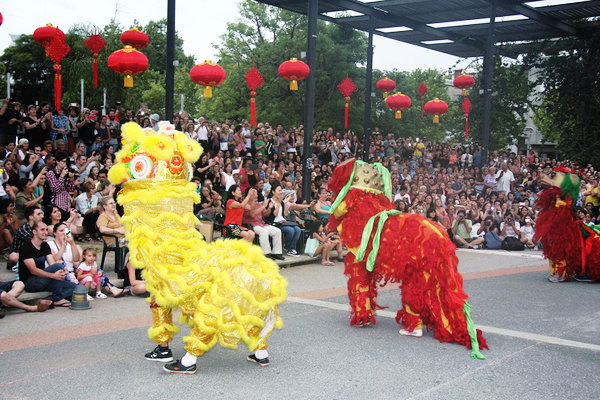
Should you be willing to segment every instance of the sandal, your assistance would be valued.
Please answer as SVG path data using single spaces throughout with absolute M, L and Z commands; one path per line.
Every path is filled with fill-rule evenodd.
M 328 266 L 334 266 L 334 263 L 330 261 L 326 261 L 321 263 L 323 264 L 321 265 Z
M 52 305 L 58 307 L 69 307 L 71 306 L 71 302 L 65 299 L 64 299 L 57 302 L 53 302 Z

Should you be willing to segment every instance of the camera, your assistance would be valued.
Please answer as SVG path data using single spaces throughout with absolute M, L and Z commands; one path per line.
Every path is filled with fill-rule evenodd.
M 257 164 L 250 164 L 249 167 L 249 169 L 253 171 L 257 170 L 258 166 Z
M 71 230 L 67 228 L 66 230 L 65 228 L 65 237 L 67 238 L 71 237 Z
M 513 222 L 513 219 L 511 218 L 507 218 L 507 222 L 510 222 L 508 223 Z
M 484 224 L 486 226 L 490 226 L 491 224 L 491 222 L 489 221 L 485 221 Z

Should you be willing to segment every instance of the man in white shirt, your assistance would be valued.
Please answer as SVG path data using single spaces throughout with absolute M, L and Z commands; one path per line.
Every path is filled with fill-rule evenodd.
M 247 152 L 250 152 L 252 147 L 252 133 L 250 129 L 249 130 L 249 125 L 247 120 L 243 120 L 242 123 L 242 131 L 241 131 L 245 146 Z
M 205 150 L 207 149 L 208 141 L 209 138 L 208 135 L 207 120 L 206 122 L 203 116 L 198 119 L 198 123 L 195 127 L 194 132 L 196 133 L 197 139 L 202 146 Z
M 495 176 L 497 183 L 497 191 L 502 191 L 506 193 L 511 192 L 513 183 L 515 180 L 513 173 L 509 170 L 506 162 L 501 163 L 501 169 L 497 172 Z

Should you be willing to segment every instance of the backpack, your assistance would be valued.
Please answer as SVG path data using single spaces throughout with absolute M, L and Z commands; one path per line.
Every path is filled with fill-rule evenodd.
M 510 251 L 520 251 L 524 250 L 525 246 L 524 245 L 518 238 L 514 237 L 506 237 L 502 242 L 502 249 Z
M 499 236 L 497 232 L 493 231 L 491 231 L 486 233 L 484 237 L 486 246 L 489 249 L 501 249 L 502 247 L 502 241 Z

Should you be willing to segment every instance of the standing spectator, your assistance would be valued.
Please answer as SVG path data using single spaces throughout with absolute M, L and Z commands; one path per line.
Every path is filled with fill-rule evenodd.
M 120 140 L 120 124 L 116 117 L 116 112 L 113 108 L 109 111 L 108 118 L 106 124 L 109 135 L 109 144 L 114 147 L 115 151 L 118 148 Z
M 68 174 L 69 172 L 67 166 L 67 153 L 63 152 L 57 152 L 56 157 L 56 167 L 52 170 L 48 171 L 47 176 L 47 180 L 52 194 L 51 203 L 59 207 L 64 220 L 68 219 L 70 208 L 70 199 L 69 192 L 73 190 L 73 185 Z
M 84 108 L 82 112 L 77 121 L 76 126 L 79 132 L 78 134 L 79 140 L 83 143 L 85 147 L 85 151 L 84 155 L 89 156 L 92 150 L 92 146 L 96 140 L 96 135 L 100 133 L 96 131 L 96 115 L 92 115 L 90 109 Z M 106 136 L 106 141 L 108 141 L 108 137 L 107 132 L 103 132 Z M 104 129 L 106 130 L 106 126 Z
M 70 129 L 69 125 L 69 121 L 68 117 L 64 114 L 64 110 L 61 108 L 58 110 L 54 112 L 56 113 L 52 116 L 51 125 L 51 139 L 54 144 L 58 139 L 62 139 L 66 144 L 68 139 L 68 133 Z
M 505 193 L 511 192 L 513 188 L 513 183 L 515 180 L 513 173 L 509 170 L 506 162 L 501 163 L 501 170 L 496 173 L 495 177 L 497 181 L 497 191 L 501 191 Z
M 32 231 L 33 235 L 32 239 L 23 245 L 19 252 L 19 275 L 25 284 L 25 289 L 30 292 L 51 291 L 53 306 L 70 307 L 71 303 L 68 299 L 72 296 L 76 284 L 71 282 L 65 281 L 66 273 L 64 265 L 56 262 L 52 255 L 50 247 L 45 241 L 48 235 L 48 228 L 46 224 L 42 222 L 36 222 L 32 227 Z M 47 261 L 49 266 L 45 267 Z
M 27 114 L 24 120 L 23 124 L 26 131 L 26 135 L 30 142 L 30 144 L 33 148 L 37 145 L 41 146 L 46 138 L 45 136 L 46 124 L 46 119 L 42 117 L 38 117 L 36 113 L 36 106 L 30 105 L 27 110 Z

